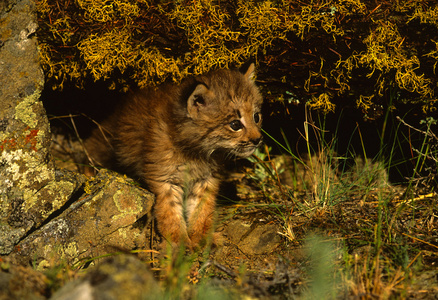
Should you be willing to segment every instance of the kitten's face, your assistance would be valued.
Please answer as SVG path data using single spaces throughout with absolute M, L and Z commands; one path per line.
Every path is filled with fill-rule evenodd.
M 189 115 L 196 123 L 199 134 L 199 142 L 203 149 L 210 154 L 217 150 L 225 151 L 240 157 L 249 157 L 262 142 L 262 135 L 260 131 L 262 120 L 261 110 L 262 98 L 252 78 L 252 74 L 254 69 L 252 64 L 244 74 L 236 71 L 222 70 L 197 78 L 200 82 L 190 96 L 188 102 L 188 111 Z
M 222 147 L 229 150 L 230 153 L 240 157 L 248 157 L 259 147 L 262 141 L 262 136 L 260 130 L 262 120 L 262 116 L 260 111 L 260 107 L 249 101 L 240 101 L 239 96 L 233 96 L 229 105 L 229 110 L 227 115 L 222 120 L 221 125 L 223 125 L 222 132 L 216 132 L 217 135 L 221 135 L 223 139 Z

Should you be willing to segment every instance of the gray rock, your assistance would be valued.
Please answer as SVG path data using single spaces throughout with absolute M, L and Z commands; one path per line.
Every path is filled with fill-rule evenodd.
M 144 299 L 162 299 L 160 288 L 153 276 L 144 263 L 132 256 L 124 255 L 111 257 L 107 259 L 93 270 L 90 270 L 84 278 L 69 283 L 62 288 L 51 297 L 52 300 L 101 300 Z
M 26 267 L 13 265 L 6 261 L 0 261 L 0 299 L 5 299 L 12 300 L 16 299 L 37 300 L 41 300 L 46 299 L 48 288 L 46 276 L 41 273 L 36 271 L 30 267 Z

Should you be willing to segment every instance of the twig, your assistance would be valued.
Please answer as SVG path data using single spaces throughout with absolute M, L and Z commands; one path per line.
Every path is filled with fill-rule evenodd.
M 423 131 L 414 127 L 411 125 L 407 123 L 398 116 L 396 116 L 397 121 L 398 120 L 406 126 L 410 128 L 427 136 L 429 136 L 437 140 L 438 142 L 438 137 L 431 131 Z
M 106 132 L 111 135 L 112 135 L 111 133 L 102 126 L 98 122 L 86 115 L 82 113 L 81 114 L 82 116 L 87 118 L 97 126 L 103 137 L 108 144 L 109 147 L 113 148 L 113 147 L 110 141 L 106 135 L 105 132 Z
M 421 242 L 430 246 L 438 249 L 438 246 L 435 245 L 423 240 L 410 235 L 406 234 L 402 232 L 401 233 L 401 234 L 419 242 Z
M 235 278 L 238 276 L 236 273 L 229 268 L 212 260 L 208 260 L 201 266 L 200 271 L 204 270 L 206 268 L 211 265 L 215 266 L 217 268 L 226 274 L 234 279 Z
M 414 151 L 419 155 L 432 160 L 438 163 L 438 159 L 433 157 L 433 156 L 428 155 L 420 152 L 420 151 L 413 147 L 412 148 L 413 152 Z
M 74 120 L 72 115 L 70 113 L 70 119 L 73 127 L 75 131 L 77 137 L 79 141 L 80 142 L 83 149 L 92 167 L 96 170 L 98 169 L 95 167 L 93 159 L 92 159 L 87 150 L 85 147 L 83 140 L 81 139 L 76 127 Z

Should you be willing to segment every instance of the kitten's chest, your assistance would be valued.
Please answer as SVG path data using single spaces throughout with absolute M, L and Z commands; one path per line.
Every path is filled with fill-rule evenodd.
M 176 167 L 176 174 L 178 178 L 181 185 L 186 187 L 190 187 L 194 185 L 199 182 L 208 181 L 212 180 L 212 179 L 217 177 L 216 173 L 216 166 L 212 163 L 201 161 L 188 161 Z

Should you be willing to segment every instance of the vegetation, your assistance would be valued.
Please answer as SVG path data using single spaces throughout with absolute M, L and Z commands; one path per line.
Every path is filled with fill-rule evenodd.
M 309 279 L 301 296 L 306 299 L 325 298 L 355 298 L 364 299 L 375 298 L 382 299 L 420 297 L 429 289 L 420 290 L 419 285 L 424 287 L 428 284 L 420 278 L 426 274 L 437 273 L 434 263 L 437 257 L 438 247 L 434 234 L 437 230 L 435 205 L 438 198 L 437 192 L 438 140 L 429 126 L 436 121 L 429 119 L 424 121 L 426 129 L 420 132 L 423 139 L 420 149 L 412 149 L 416 154 L 414 158 L 404 157 L 403 162 L 412 161 L 413 169 L 406 185 L 395 185 L 389 182 L 388 171 L 400 164 L 391 154 L 385 156 L 384 144 L 379 155 L 375 157 L 368 157 L 366 151 L 354 154 L 354 162 L 346 167 L 346 158 L 337 153 L 337 135 L 332 139 L 327 139 L 324 119 L 314 122 L 310 112 L 303 127 L 302 137 L 309 150 L 307 154 L 301 155 L 294 153 L 288 140 L 274 141 L 286 154 L 274 158 L 267 147 L 260 155 L 253 170 L 248 169 L 248 178 L 261 188 L 263 203 L 275 203 L 274 208 L 267 206 L 263 209 L 273 214 L 283 229 L 281 233 L 289 247 L 299 245 L 305 248 L 309 259 L 306 271 Z M 398 132 L 393 132 L 394 140 L 389 150 L 402 145 L 407 146 L 412 142 Z M 429 165 L 427 176 L 419 176 L 419 168 Z M 420 131 L 411 126 L 411 130 Z M 434 163 L 427 164 L 427 159 Z M 411 125 L 402 122 L 406 127 Z M 314 136 L 308 133 L 314 131 Z
M 271 101 L 279 101 L 287 105 L 296 101 L 309 102 L 309 107 L 329 112 L 345 101 L 351 102 L 370 119 L 379 117 L 383 108 L 387 108 L 390 90 L 396 90 L 397 98 L 393 108 L 399 103 L 419 103 L 426 113 L 436 111 L 438 42 L 436 38 L 438 31 L 438 7 L 435 1 L 422 0 L 410 1 L 325 0 L 311 1 L 215 1 L 207 0 L 175 1 L 135 1 L 131 0 L 99 1 L 38 0 L 38 7 L 40 24 L 39 37 L 43 66 L 50 86 L 55 89 L 73 85 L 83 87 L 86 82 L 106 79 L 110 88 L 123 88 L 133 84 L 142 86 L 156 84 L 168 79 L 178 81 L 187 75 L 203 73 L 213 68 L 237 66 L 252 58 L 258 62 L 260 76 L 266 84 L 270 84 Z

